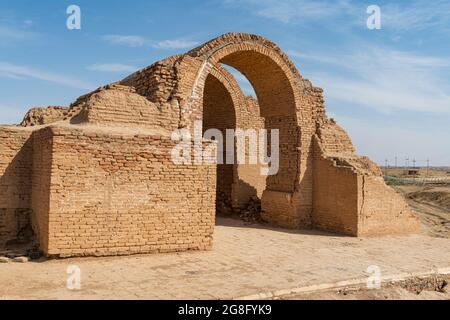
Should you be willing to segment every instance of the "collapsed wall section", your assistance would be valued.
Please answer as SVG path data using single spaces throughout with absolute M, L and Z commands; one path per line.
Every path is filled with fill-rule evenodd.
M 313 206 L 312 223 L 313 227 L 354 236 L 356 236 L 358 231 L 358 218 L 357 214 L 358 210 L 358 182 L 357 175 L 350 166 L 336 159 L 324 156 L 318 138 L 315 142 L 314 179 Z
M 358 236 L 373 236 L 391 234 L 402 234 L 415 233 L 419 232 L 421 227 L 419 219 L 414 215 L 411 209 L 401 195 L 396 193 L 393 189 L 386 185 L 382 177 L 378 176 L 368 176 L 360 175 L 358 178 L 358 200 L 359 198 L 358 208 L 360 208 L 358 216 Z
M 392 189 L 385 184 L 382 173 L 378 166 L 367 158 L 356 156 L 350 139 L 344 130 L 337 125 L 333 120 L 326 120 L 318 129 L 314 139 L 314 189 L 312 222 L 313 227 L 355 236 L 372 236 L 390 234 L 403 234 L 416 233 L 420 231 L 420 223 L 403 198 Z
M 171 131 L 178 128 L 179 120 L 179 112 L 178 107 L 170 104 L 156 104 L 148 100 L 146 97 L 136 93 L 134 88 L 115 84 L 104 87 L 98 90 L 94 93 L 86 100 L 82 111 L 80 115 L 80 120 L 85 123 L 107 126 L 116 126 L 138 128 L 163 128 Z
M 41 225 L 48 225 L 48 244 L 40 244 L 47 256 L 94 256 L 191 250 L 202 250 L 211 248 L 215 216 L 215 165 L 175 165 L 171 159 L 171 151 L 175 144 L 169 137 L 146 131 L 133 132 L 86 126 L 52 126 L 47 129 L 52 133 L 50 138 L 52 148 L 42 150 L 52 154 L 51 172 L 40 172 L 46 176 L 45 180 L 50 179 L 48 216 L 43 213 L 39 219 L 46 219 Z

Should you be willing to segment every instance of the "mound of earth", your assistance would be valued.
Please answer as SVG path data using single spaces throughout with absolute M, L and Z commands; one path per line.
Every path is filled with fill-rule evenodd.
M 441 207 L 450 211 L 450 191 L 448 190 L 431 189 L 427 190 L 422 190 L 410 193 L 408 195 L 409 198 L 419 202 L 424 202 L 432 204 Z

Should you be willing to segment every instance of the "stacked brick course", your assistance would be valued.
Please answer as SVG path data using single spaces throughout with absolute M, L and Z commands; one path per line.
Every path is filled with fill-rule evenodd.
M 35 137 L 35 148 L 41 150 L 39 157 L 51 165 L 39 169 L 40 184 L 49 184 L 49 188 L 43 189 L 48 193 L 37 197 L 49 199 L 49 203 L 33 202 L 33 208 L 36 213 L 36 222 L 39 226 L 42 248 L 47 255 L 56 256 L 121 254 L 178 251 L 193 249 L 207 249 L 211 247 L 214 221 L 214 202 L 215 166 L 179 166 L 172 163 L 170 156 L 174 143 L 169 137 L 149 131 L 138 132 L 93 128 L 89 126 L 78 128 L 67 126 L 51 126 Z M 41 239 L 48 236 L 48 244 Z
M 0 247 L 16 241 L 34 240 L 47 256 L 107 255 L 211 249 L 215 215 L 216 190 L 224 194 L 233 207 L 244 207 L 249 199 L 261 198 L 262 218 L 273 224 L 291 228 L 319 228 L 356 236 L 418 232 L 419 224 L 402 198 L 384 184 L 379 168 L 367 158 L 356 156 L 350 139 L 344 130 L 326 116 L 322 91 L 301 77 L 291 61 L 277 46 L 268 40 L 254 35 L 231 33 L 219 37 L 185 54 L 167 58 L 133 74 L 121 81 L 101 88 L 79 98 L 68 108 L 35 109 L 29 112 L 22 123 L 22 127 L 0 126 Z M 277 174 L 266 178 L 259 173 L 260 165 L 218 165 L 208 164 L 176 165 L 170 157 L 176 142 L 171 140 L 171 133 L 180 128 L 192 129 L 196 120 L 202 121 L 204 129 L 278 129 L 280 133 L 280 168 Z M 235 79 L 221 65 L 228 64 L 242 72 L 252 84 L 257 95 L 257 101 L 243 95 Z M 212 141 L 203 141 L 202 146 L 209 146 Z M 248 157 L 250 148 L 244 149 Z
M 29 139 L 33 131 L 26 128 L 13 127 L 5 126 L 0 129 L 0 248 L 5 246 L 7 243 L 22 242 L 31 240 L 31 226 L 30 222 L 31 204 L 31 183 L 32 161 L 32 147 Z

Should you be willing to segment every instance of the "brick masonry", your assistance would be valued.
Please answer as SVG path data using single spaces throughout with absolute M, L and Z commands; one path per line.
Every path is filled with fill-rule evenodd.
M 290 228 L 318 228 L 355 236 L 410 233 L 419 231 L 420 224 L 402 198 L 384 184 L 379 168 L 367 158 L 357 156 L 350 139 L 343 129 L 326 116 L 322 90 L 303 79 L 287 56 L 271 41 L 255 35 L 231 33 L 219 37 L 185 54 L 167 58 L 139 71 L 120 81 L 100 88 L 78 99 L 68 107 L 32 108 L 20 126 L 0 126 L 0 248 L 18 242 L 33 241 L 49 256 L 115 255 L 141 253 L 208 249 L 212 246 L 216 197 L 223 194 L 234 207 L 244 206 L 251 197 L 260 197 L 262 204 L 262 217 L 272 224 Z M 280 169 L 277 175 L 266 177 L 259 175 L 260 165 L 221 165 L 209 164 L 175 165 L 171 159 L 171 151 L 177 142 L 171 140 L 171 133 L 178 128 L 192 129 L 197 119 L 203 123 L 203 132 L 211 128 L 224 129 L 278 129 L 280 133 Z M 247 77 L 255 89 L 257 100 L 244 96 L 235 79 L 221 65 L 227 64 L 237 69 Z M 207 146 L 214 142 L 205 140 L 202 145 Z

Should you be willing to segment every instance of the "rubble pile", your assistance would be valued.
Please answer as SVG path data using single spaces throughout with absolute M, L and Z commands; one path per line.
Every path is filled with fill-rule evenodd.
M 240 218 L 241 219 L 246 222 L 263 222 L 263 221 L 261 217 L 261 203 L 260 199 L 256 196 L 252 196 L 249 201 L 246 207 L 242 208 L 244 209 L 237 210 Z
M 218 215 L 231 217 L 236 215 L 240 219 L 246 222 L 263 222 L 261 215 L 261 203 L 260 199 L 256 196 L 252 196 L 249 200 L 247 204 L 241 208 L 232 208 L 231 201 L 230 197 L 223 193 L 219 192 L 218 191 L 216 201 L 216 210 Z
M 231 200 L 229 196 L 222 192 L 217 192 L 216 197 L 216 211 L 217 215 L 225 216 L 229 216 L 233 215 L 234 211 L 231 205 Z

